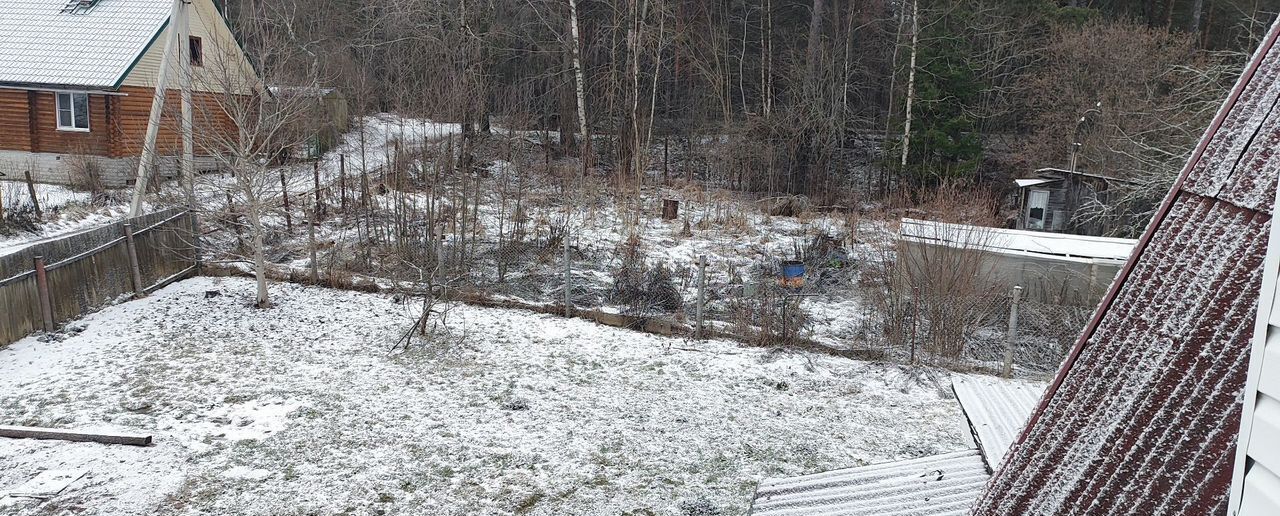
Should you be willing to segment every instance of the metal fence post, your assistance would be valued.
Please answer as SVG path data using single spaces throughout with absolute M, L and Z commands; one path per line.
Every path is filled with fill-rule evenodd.
M 1004 363 L 1003 376 L 1007 378 L 1011 377 L 1016 342 L 1018 319 L 1018 313 L 1019 305 L 1023 289 L 1021 286 L 1014 286 L 1008 324 L 1008 331 L 1006 336 L 1007 346 Z
M 38 300 L 40 305 L 45 331 L 51 332 L 54 331 L 54 321 L 45 263 L 43 256 L 34 256 L 34 266 L 37 283 Z
M 707 259 L 705 255 L 700 255 L 698 260 L 699 270 L 698 292 L 696 308 L 696 327 L 695 336 L 698 340 L 704 338 L 704 310 L 705 298 L 706 276 Z
M 320 281 L 318 270 L 317 248 L 315 228 L 315 221 L 318 210 L 316 206 L 313 206 L 308 215 L 309 252 L 310 260 L 310 276 L 312 284 L 318 285 Z
M 571 289 L 571 265 L 569 241 L 569 232 L 568 225 L 566 224 L 563 236 L 564 268 L 564 305 L 565 317 L 572 317 Z
M 135 297 L 143 297 L 145 294 L 145 286 L 142 279 L 132 224 L 127 223 L 123 225 L 126 241 L 126 247 L 130 265 Z

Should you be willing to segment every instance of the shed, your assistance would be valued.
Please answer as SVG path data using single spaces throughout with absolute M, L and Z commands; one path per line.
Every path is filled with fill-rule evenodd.
M 1094 220 L 1084 220 L 1075 215 L 1089 202 L 1108 204 L 1112 185 L 1132 181 L 1074 170 L 1051 168 L 1042 168 L 1034 171 L 1030 177 L 1014 179 L 1018 200 L 1018 212 L 1015 229 L 1057 232 L 1098 236 L 1105 234 L 1110 229 L 1109 224 Z
M 315 86 L 272 86 L 268 89 L 274 96 L 285 95 L 293 97 L 310 99 L 310 112 L 298 117 L 294 129 L 304 136 L 295 140 L 303 142 L 301 148 L 287 150 L 292 157 L 307 159 L 317 158 L 338 144 L 338 138 L 350 128 L 350 116 L 348 103 L 344 94 L 336 88 Z
M 975 506 L 975 516 L 1027 514 L 1227 514 L 1254 323 L 1273 213 L 1280 158 L 1272 152 L 1280 143 L 1280 112 L 1273 110 L 1280 98 L 1280 47 L 1275 45 L 1280 25 L 1274 25 L 1203 137 L 1177 180 L 1013 446 Z
M 1003 287 L 1023 286 L 1025 298 L 1039 302 L 1094 307 L 1132 251 L 1137 240 L 982 227 L 903 218 L 900 225 L 900 237 L 906 245 L 905 253 L 921 253 L 920 246 L 945 246 L 986 254 L 991 279 Z

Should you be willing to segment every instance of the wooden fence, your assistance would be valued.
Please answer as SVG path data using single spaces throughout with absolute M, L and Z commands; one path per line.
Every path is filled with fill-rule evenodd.
M 114 223 L 65 237 L 35 244 L 0 258 L 0 347 L 14 342 L 38 330 L 52 331 L 61 325 L 123 298 L 150 292 L 196 271 L 197 254 L 192 237 L 195 216 L 184 208 L 175 208 Z

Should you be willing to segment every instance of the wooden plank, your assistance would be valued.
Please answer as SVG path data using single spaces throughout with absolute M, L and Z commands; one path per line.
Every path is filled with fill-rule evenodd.
M 139 446 L 148 446 L 152 444 L 152 436 L 146 435 L 113 434 L 34 427 L 0 425 L 0 437 L 17 438 L 63 440 L 77 442 L 94 442 L 106 444 L 115 444 Z
M 59 494 L 71 484 L 88 473 L 88 470 L 47 470 L 40 473 L 35 477 L 11 491 L 7 494 L 12 497 L 43 498 L 51 498 Z

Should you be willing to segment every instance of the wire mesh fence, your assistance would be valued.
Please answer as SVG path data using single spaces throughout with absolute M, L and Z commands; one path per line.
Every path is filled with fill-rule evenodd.
M 564 230 L 518 238 L 476 239 L 445 238 L 437 241 L 432 251 L 441 267 L 440 275 L 453 287 L 488 297 L 545 307 L 554 306 L 610 324 L 694 337 L 727 336 L 758 345 L 808 347 L 858 356 L 956 368 L 979 366 L 999 371 L 1007 360 L 1016 369 L 1043 373 L 1054 370 L 1092 310 L 1023 299 L 1018 302 L 1019 322 L 1011 329 L 1012 290 L 994 288 L 972 295 L 889 292 L 868 287 L 868 276 L 875 277 L 874 264 L 855 261 L 836 244 L 812 244 L 790 261 L 782 257 L 762 258 L 746 266 L 734 261 L 696 257 L 684 261 L 654 258 L 645 254 L 634 241 L 612 246 L 577 237 Z

